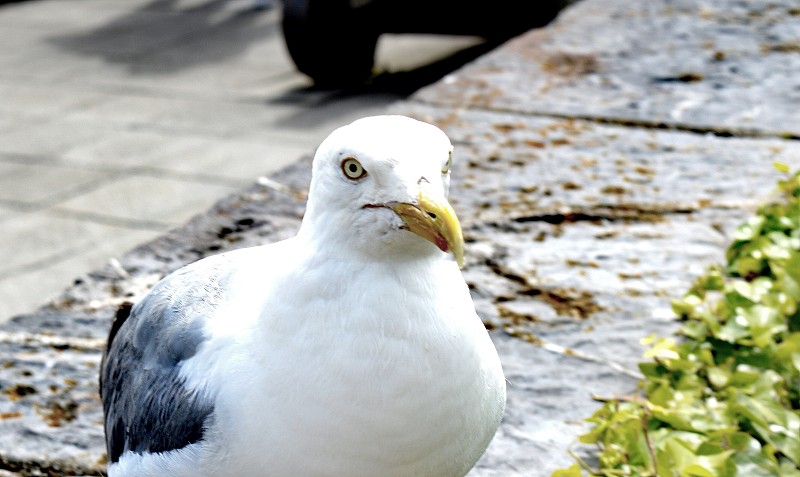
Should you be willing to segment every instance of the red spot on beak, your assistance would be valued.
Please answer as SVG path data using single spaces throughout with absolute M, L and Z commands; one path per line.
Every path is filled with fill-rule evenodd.
M 435 240 L 435 244 L 440 250 L 444 252 L 448 252 L 449 248 L 449 245 L 447 241 L 443 235 L 440 234 L 436 236 Z

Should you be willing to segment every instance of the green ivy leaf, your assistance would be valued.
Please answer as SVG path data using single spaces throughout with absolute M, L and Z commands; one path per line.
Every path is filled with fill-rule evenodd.
M 707 373 L 710 384 L 716 389 L 720 389 L 725 388 L 728 384 L 731 378 L 731 373 L 730 369 L 724 367 L 716 366 L 708 369 Z
M 582 473 L 580 468 L 578 464 L 574 464 L 570 468 L 557 470 L 551 474 L 551 477 L 582 477 Z
M 755 396 L 750 396 L 740 393 L 736 396 L 734 409 L 747 419 L 762 439 L 773 445 L 796 464 L 800 463 L 800 416 L 791 410 L 784 408 L 774 395 L 763 392 Z
M 675 360 L 680 358 L 680 356 L 676 350 L 676 343 L 674 339 L 670 338 L 664 338 L 658 340 L 649 350 L 644 353 L 644 358 L 654 358 L 662 360 Z M 647 344 L 647 342 L 643 340 L 643 344 Z
M 757 216 L 750 219 L 739 227 L 734 234 L 733 239 L 740 242 L 750 241 L 759 236 L 765 221 L 764 216 Z
M 787 327 L 784 317 L 775 309 L 765 306 L 757 305 L 741 311 L 741 316 L 746 320 L 749 330 L 749 332 L 755 346 L 764 347 L 773 342 L 776 334 L 786 331 Z

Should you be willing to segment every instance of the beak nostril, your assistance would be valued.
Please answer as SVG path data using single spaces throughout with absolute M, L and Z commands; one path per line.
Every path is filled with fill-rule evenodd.
M 430 218 L 435 219 L 437 218 L 437 215 L 435 213 L 426 211 L 426 213 Z

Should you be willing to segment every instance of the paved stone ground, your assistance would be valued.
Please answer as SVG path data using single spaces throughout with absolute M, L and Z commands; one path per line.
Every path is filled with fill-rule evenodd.
M 109 259 L 186 222 L 221 198 L 313 151 L 316 144 L 341 123 L 379 112 L 426 82 L 425 75 L 384 75 L 369 87 L 347 91 L 322 91 L 310 89 L 310 81 L 295 71 L 282 42 L 279 7 L 254 11 L 252 0 L 93 0 L 71 1 L 40 0 L 0 5 L 0 27 L 4 37 L 0 58 L 0 323 L 18 313 L 29 312 L 65 288 L 75 278 L 107 263 Z M 387 71 L 403 72 L 475 44 L 475 38 L 411 37 L 383 37 L 378 55 L 378 66 Z
M 567 449 L 587 455 L 576 443 L 585 418 L 597 407 L 590 394 L 619 395 L 635 391 L 640 338 L 654 332 L 666 335 L 676 329 L 668 300 L 680 296 L 708 264 L 719 262 L 733 230 L 768 196 L 778 175 L 771 165 L 777 160 L 800 168 L 800 144 L 798 140 L 800 77 L 787 73 L 800 70 L 800 13 L 792 1 L 672 0 L 632 3 L 626 0 L 586 0 L 573 6 L 551 27 L 524 35 L 390 109 L 436 123 L 446 130 L 457 146 L 452 200 L 461 217 L 468 245 L 464 275 L 501 355 L 509 383 L 508 409 L 502 428 L 471 476 L 544 476 L 571 462 Z M 95 384 L 100 351 L 115 304 L 139 296 L 160 277 L 183 264 L 215 252 L 277 240 L 294 234 L 302 214 L 309 162 L 307 158 L 271 175 L 269 180 L 231 196 L 185 225 L 123 256 L 118 267 L 101 268 L 38 312 L 9 321 L 0 336 L 0 387 L 0 467 L 31 474 L 53 468 L 62 473 L 100 474 L 103 467 L 101 419 Z

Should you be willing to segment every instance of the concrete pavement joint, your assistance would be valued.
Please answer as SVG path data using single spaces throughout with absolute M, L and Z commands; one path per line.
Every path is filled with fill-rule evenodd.
M 95 191 L 107 185 L 111 184 L 128 175 L 124 172 L 114 171 L 112 172 L 109 168 L 107 176 L 88 182 L 77 184 L 62 191 L 54 194 L 45 199 L 28 202 L 11 199 L 0 199 L 0 203 L 16 208 L 21 211 L 30 212 L 34 212 L 48 209 L 66 201 Z M 97 169 L 77 167 L 73 168 L 78 170 L 95 171 Z M 49 165 L 68 168 L 72 167 L 61 163 Z
M 10 199 L 0 199 L 0 204 L 18 212 L 23 212 L 27 213 L 36 212 L 44 209 L 48 207 L 37 203 L 33 203 Z
M 42 154 L 36 154 L 13 152 L 8 152 L 0 150 L 0 162 L 22 165 L 59 165 L 59 162 L 50 156 Z
M 132 229 L 159 232 L 163 232 L 169 229 L 177 226 L 176 224 L 154 220 L 145 220 L 130 218 L 124 218 L 106 214 L 81 211 L 55 206 L 50 209 L 60 217 L 71 218 L 79 220 Z
M 0 282 L 16 278 L 32 272 L 41 270 L 45 270 L 65 261 L 72 259 L 77 255 L 93 249 L 95 246 L 90 244 L 76 247 L 72 247 L 57 253 L 41 257 L 39 259 L 14 266 L 5 270 L 0 273 Z
M 129 175 L 145 176 L 157 178 L 166 178 L 190 182 L 227 186 L 240 188 L 248 185 L 255 181 L 249 181 L 233 179 L 220 176 L 213 176 L 208 174 L 198 173 L 179 172 L 154 166 L 135 166 L 128 169 Z

